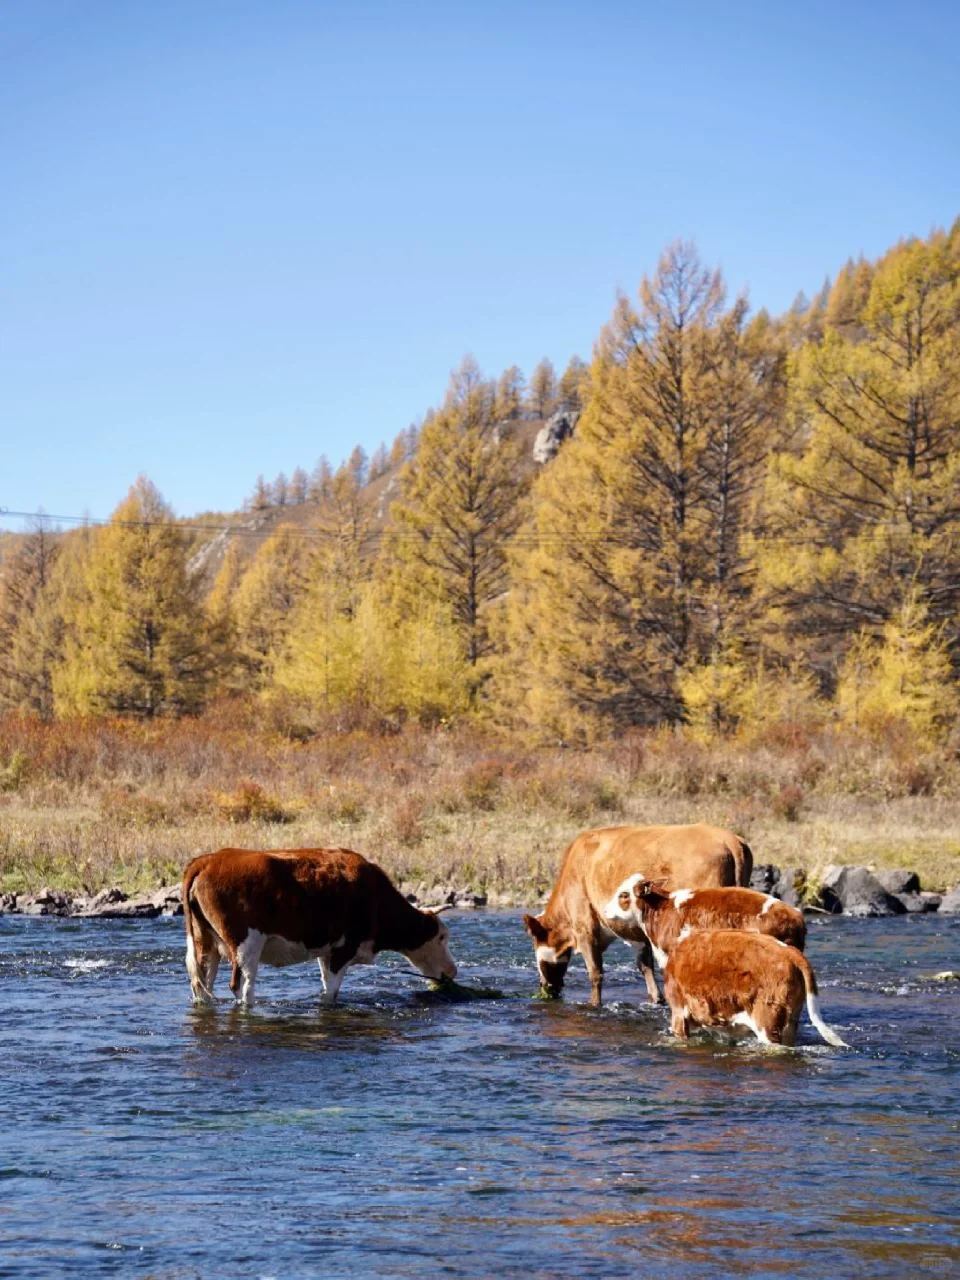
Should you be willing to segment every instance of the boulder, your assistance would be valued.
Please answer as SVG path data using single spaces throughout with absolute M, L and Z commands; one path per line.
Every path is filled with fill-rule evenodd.
M 99 913 L 101 909 L 112 905 L 125 902 L 129 896 L 116 886 L 101 891 L 92 898 L 87 905 L 87 910 L 92 913 Z
M 183 908 L 181 899 L 182 893 L 181 886 L 177 884 L 163 887 L 153 894 L 150 900 L 153 905 L 157 906 L 161 914 L 167 916 L 183 916 Z
M 0 914 L 9 913 L 14 913 L 17 909 L 17 895 L 14 893 L 4 893 L 0 895 Z
M 761 864 L 754 864 L 749 887 L 755 890 L 768 894 L 772 894 L 781 874 L 779 867 L 774 864 Z
M 545 464 L 554 458 L 558 452 L 563 441 L 573 434 L 580 414 L 572 410 L 560 410 L 552 415 L 537 434 L 533 447 L 533 460 L 539 464 Z
M 956 886 L 942 897 L 939 907 L 940 914 L 960 914 L 960 886 Z
M 874 875 L 864 867 L 848 866 L 832 866 L 827 868 L 821 884 L 821 902 L 826 911 L 860 917 L 875 917 L 905 914 L 906 908 L 898 898 L 888 892 Z
M 920 879 L 916 872 L 901 868 L 894 869 L 888 868 L 881 868 L 874 872 L 875 877 L 887 892 L 895 895 L 918 894 L 920 890 Z
M 778 898 L 788 905 L 798 908 L 802 905 L 802 897 L 806 882 L 806 875 L 802 868 L 785 868 L 780 870 L 779 876 L 771 892 Z
M 920 913 L 936 911 L 940 900 L 938 895 L 922 895 L 916 891 L 908 893 L 898 893 L 894 895 L 902 904 L 907 913 Z
M 16 909 L 18 913 L 27 915 L 42 916 L 52 915 L 63 916 L 71 914 L 72 902 L 71 896 L 65 892 L 44 887 L 37 894 L 18 897 Z

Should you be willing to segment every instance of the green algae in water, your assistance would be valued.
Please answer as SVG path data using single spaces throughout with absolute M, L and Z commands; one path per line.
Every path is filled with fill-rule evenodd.
M 464 1002 L 487 999 L 499 999 L 503 997 L 503 993 L 500 989 L 488 987 L 468 987 L 448 978 L 444 978 L 430 981 L 428 995 L 452 1002 Z

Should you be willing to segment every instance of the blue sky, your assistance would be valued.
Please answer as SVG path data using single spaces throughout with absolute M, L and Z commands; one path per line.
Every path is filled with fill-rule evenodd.
M 153 0 L 3 0 L 0 24 L 0 507 L 106 516 L 143 470 L 182 514 L 237 507 L 256 478 L 387 441 L 442 397 L 450 369 L 471 351 L 488 373 L 588 353 L 620 287 L 632 292 L 667 240 L 686 236 L 758 305 L 780 311 L 859 251 L 874 257 L 899 237 L 951 222 L 960 211 L 960 6 L 944 3 L 619 3 L 324 3 L 320 0 Z

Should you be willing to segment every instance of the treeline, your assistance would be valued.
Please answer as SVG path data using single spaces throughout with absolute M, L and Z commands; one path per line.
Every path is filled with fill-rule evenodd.
M 621 297 L 587 367 L 577 360 L 536 394 L 515 368 L 489 381 L 468 358 L 454 374 L 444 402 L 371 464 L 359 450 L 336 472 L 322 461 L 311 477 L 294 472 L 281 500 L 313 503 L 308 521 L 278 526 L 249 557 L 234 538 L 211 591 L 205 591 L 192 559 L 198 546 L 146 479 L 137 482 L 108 525 L 55 536 L 41 526 L 23 535 L 3 563 L 0 587 L 0 706 L 42 716 L 191 714 L 216 696 L 253 695 L 291 708 L 304 724 L 318 714 L 432 722 L 470 715 L 575 741 L 650 723 L 687 722 L 703 736 L 838 721 L 864 730 L 934 735 L 950 731 L 956 714 L 960 640 L 960 221 L 950 232 L 900 243 L 875 263 L 852 260 L 812 302 L 801 298 L 785 316 L 751 315 L 745 297 L 727 298 L 722 278 L 683 243 L 668 248 L 634 300 Z M 561 403 L 581 410 L 576 432 L 536 475 L 515 426 L 525 416 L 542 417 Z M 399 466 L 395 498 L 381 523 L 369 482 Z M 261 495 L 264 505 L 279 506 L 276 483 Z
M 587 367 L 578 356 L 573 356 L 562 375 L 558 376 L 551 361 L 547 357 L 538 362 L 528 382 L 519 366 L 510 366 L 497 380 L 494 392 L 494 412 L 499 422 L 546 419 L 558 410 L 580 410 L 580 391 L 587 375 Z M 276 506 L 298 506 L 309 502 L 322 503 L 333 474 L 329 460 L 324 454 L 309 475 L 301 466 L 296 466 L 289 476 L 283 471 L 270 482 L 262 474 L 257 477 L 253 491 L 244 504 L 246 509 L 260 511 Z M 361 446 L 355 448 L 346 465 L 364 483 L 371 483 L 400 468 L 415 455 L 421 427 L 415 423 L 396 436 L 391 446 L 381 444 L 369 458 Z

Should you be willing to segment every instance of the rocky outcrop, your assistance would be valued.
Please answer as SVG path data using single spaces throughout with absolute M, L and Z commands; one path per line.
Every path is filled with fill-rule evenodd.
M 773 864 L 756 864 L 751 875 L 750 887 L 779 898 L 790 906 L 801 907 L 806 876 L 801 868 L 781 868 Z
M 878 917 L 904 914 L 907 909 L 897 896 L 888 892 L 878 878 L 868 868 L 852 866 L 832 866 L 827 868 L 821 883 L 820 897 L 822 907 L 829 912 L 859 917 Z
M 535 462 L 542 465 L 552 460 L 557 454 L 563 442 L 574 433 L 579 416 L 579 412 L 572 410 L 560 410 L 552 415 L 546 422 L 537 435 L 533 447 L 533 458 Z
M 941 913 L 948 914 L 960 914 L 960 884 L 943 896 L 938 909 Z
M 914 871 L 902 868 L 881 868 L 873 873 L 877 880 L 887 892 L 896 895 L 920 894 L 920 880 L 918 874 Z

